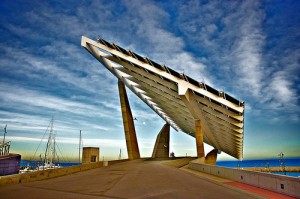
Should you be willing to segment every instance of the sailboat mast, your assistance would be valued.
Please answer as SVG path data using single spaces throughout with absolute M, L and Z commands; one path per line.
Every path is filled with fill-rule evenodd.
M 53 158 L 53 119 L 52 121 L 50 131 L 50 143 L 49 147 L 50 151 L 49 149 L 50 162 L 50 166 L 49 164 L 50 168 L 52 166 Z M 51 151 L 52 149 L 52 153 L 51 155 Z
M 4 134 L 3 143 L 3 147 L 5 143 L 5 138 L 7 131 L 6 132 L 7 125 L 7 123 L 4 129 Z
M 79 165 L 81 161 L 81 141 L 82 143 L 81 139 L 82 141 L 81 129 L 80 131 L 79 144 Z
M 50 152 L 51 142 L 52 138 L 53 122 L 53 117 L 50 122 L 50 131 L 47 143 L 47 145 L 45 153 L 44 161 L 44 165 L 47 165 L 49 161 L 48 158 L 49 160 Z M 52 162 L 52 158 L 51 161 L 49 162 Z
M 55 149 L 56 145 L 56 132 L 54 132 L 53 141 L 53 165 L 55 169 L 55 161 L 56 147 Z

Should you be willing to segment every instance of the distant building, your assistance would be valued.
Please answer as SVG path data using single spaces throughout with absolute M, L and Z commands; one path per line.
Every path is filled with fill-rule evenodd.
M 82 164 L 92 163 L 93 162 L 98 162 L 99 160 L 99 147 L 83 147 L 82 156 Z

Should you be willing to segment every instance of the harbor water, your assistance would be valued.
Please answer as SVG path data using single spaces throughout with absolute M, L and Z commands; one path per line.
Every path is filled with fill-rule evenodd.
M 279 159 L 262 159 L 258 160 L 253 160 L 233 161 L 217 161 L 216 165 L 219 166 L 234 168 L 247 168 L 251 167 L 256 168 L 278 167 L 281 167 L 281 160 Z M 285 159 L 284 158 L 284 163 L 285 167 L 300 167 L 300 158 L 289 158 Z M 300 176 L 300 172 L 286 172 L 287 177 L 288 176 L 298 177 Z M 274 174 L 282 175 L 286 175 L 283 172 L 274 172 Z

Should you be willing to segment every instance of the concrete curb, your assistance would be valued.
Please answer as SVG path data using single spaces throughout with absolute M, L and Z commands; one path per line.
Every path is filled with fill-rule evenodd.
M 179 169 L 187 173 L 191 174 L 200 178 L 208 181 L 220 186 L 222 186 L 229 189 L 245 194 L 255 198 L 261 199 L 265 199 L 269 197 L 266 197 L 262 196 L 255 193 L 254 193 L 241 189 L 225 184 L 221 182 L 219 182 L 210 178 L 202 176 L 196 173 L 202 173 L 202 172 L 194 170 L 188 168 L 188 165 L 182 167 Z

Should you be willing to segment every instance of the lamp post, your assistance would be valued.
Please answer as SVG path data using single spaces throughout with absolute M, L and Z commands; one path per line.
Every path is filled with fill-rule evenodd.
M 278 156 L 280 157 L 280 161 L 279 159 L 284 175 L 286 175 L 285 165 L 284 162 L 284 158 L 283 160 L 284 155 L 281 151 L 279 155 Z

